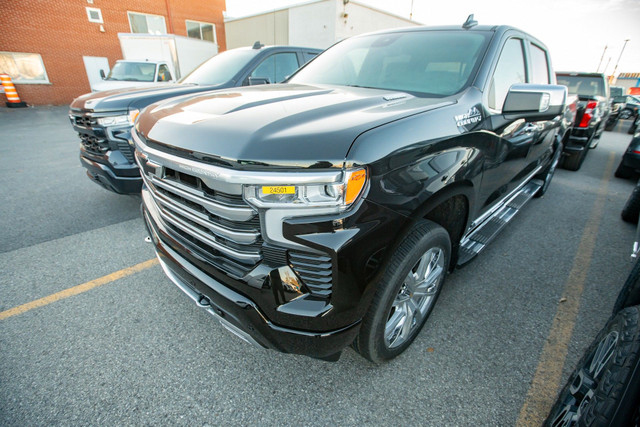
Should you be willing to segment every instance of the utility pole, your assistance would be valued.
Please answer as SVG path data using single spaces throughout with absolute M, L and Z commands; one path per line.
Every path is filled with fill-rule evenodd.
M 609 55 L 608 60 L 608 61 L 605 67 L 602 72 L 606 77 L 606 71 L 611 61 L 611 57 Z
M 630 39 L 626 39 L 623 46 L 619 57 L 614 68 L 612 75 L 615 80 L 615 74 L 617 70 L 619 63 L 627 43 L 631 40 Z
M 604 57 L 608 47 L 609 46 L 605 45 L 600 61 L 598 66 L 596 72 L 599 72 L 600 67 L 602 63 Z
M 411 0 L 410 18 L 410 20 L 412 20 L 413 10 L 414 0 Z

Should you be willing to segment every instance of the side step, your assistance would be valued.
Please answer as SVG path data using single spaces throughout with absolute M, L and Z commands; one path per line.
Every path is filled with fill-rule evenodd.
M 457 266 L 460 267 L 469 262 L 483 250 L 515 216 L 519 211 L 535 194 L 543 186 L 543 181 L 535 179 L 530 181 L 521 189 L 509 199 L 481 224 L 477 227 L 469 234 L 462 239 L 459 250 Z

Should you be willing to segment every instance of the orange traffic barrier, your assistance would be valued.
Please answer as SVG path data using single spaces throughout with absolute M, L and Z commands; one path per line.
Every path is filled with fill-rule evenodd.
M 18 95 L 15 87 L 11 80 L 10 76 L 6 74 L 0 74 L 0 82 L 4 90 L 7 100 L 6 105 L 10 108 L 14 108 L 27 107 L 26 103 L 21 101 Z

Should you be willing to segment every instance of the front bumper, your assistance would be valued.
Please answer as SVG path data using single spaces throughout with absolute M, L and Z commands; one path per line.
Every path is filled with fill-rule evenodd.
M 82 165 L 86 170 L 87 176 L 94 182 L 106 189 L 121 194 L 136 194 L 140 193 L 142 186 L 142 180 L 137 165 L 128 163 L 119 151 L 108 151 L 105 156 L 98 157 L 86 152 L 81 147 L 80 160 Z M 116 161 L 115 166 L 113 158 L 122 158 L 123 160 Z
M 113 127 L 105 127 L 98 124 L 97 119 L 99 115 L 85 111 L 71 110 L 69 116 L 72 125 L 80 138 L 80 160 L 82 165 L 87 171 L 87 176 L 94 182 L 100 185 L 107 190 L 122 194 L 133 194 L 141 192 L 142 180 L 133 156 L 133 146 L 131 142 L 130 125 L 124 125 Z
M 359 321 L 337 329 L 322 331 L 312 331 L 278 325 L 268 319 L 264 311 L 260 309 L 257 303 L 247 296 L 238 292 L 207 274 L 179 253 L 179 247 L 175 241 L 168 245 L 165 240 L 171 240 L 170 236 L 164 232 L 161 224 L 157 224 L 143 204 L 143 214 L 148 231 L 155 246 L 156 253 L 163 269 L 168 277 L 199 306 L 207 310 L 227 329 L 246 342 L 263 347 L 287 353 L 301 354 L 317 358 L 335 360 L 336 356 L 355 339 L 361 325 Z M 143 198 L 147 190 L 143 188 Z M 189 249 L 182 248 L 187 254 Z

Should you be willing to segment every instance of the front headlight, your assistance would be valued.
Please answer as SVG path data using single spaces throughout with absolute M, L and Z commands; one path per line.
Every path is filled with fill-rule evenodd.
M 111 116 L 103 117 L 97 119 L 98 124 L 106 127 L 111 126 L 128 125 L 132 126 L 134 124 L 135 120 L 139 113 L 139 110 L 135 109 L 129 112 L 128 114 L 124 115 Z
M 365 186 L 367 178 L 366 170 L 362 168 L 348 171 L 344 175 L 344 181 L 323 184 L 287 185 L 248 185 L 243 188 L 246 201 L 259 208 L 310 208 L 335 207 L 344 209 L 352 204 L 358 197 Z
M 345 171 L 340 179 L 332 182 L 297 184 L 293 182 L 283 185 L 244 185 L 244 196 L 246 201 L 261 211 L 261 225 L 264 242 L 281 245 L 285 247 L 309 250 L 309 248 L 284 237 L 283 232 L 283 221 L 288 218 L 298 218 L 307 216 L 330 215 L 338 214 L 344 211 L 355 202 L 365 190 L 368 177 L 366 169 L 361 168 Z M 302 171 L 299 176 L 305 176 Z

